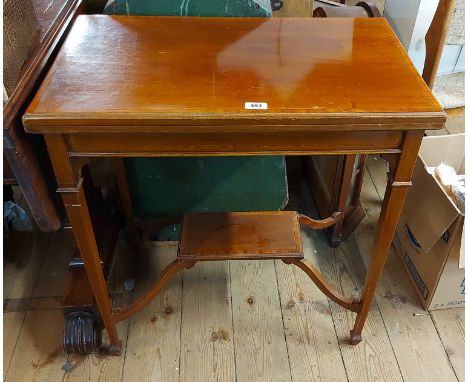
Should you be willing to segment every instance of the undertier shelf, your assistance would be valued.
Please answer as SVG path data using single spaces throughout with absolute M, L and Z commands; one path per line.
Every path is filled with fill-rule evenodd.
M 242 260 L 281 259 L 289 260 L 303 259 L 303 253 L 300 234 L 300 228 L 298 214 L 292 211 L 270 211 L 266 212 L 237 212 L 215 213 L 196 213 L 184 215 L 178 256 L 179 260 L 209 261 L 216 260 Z

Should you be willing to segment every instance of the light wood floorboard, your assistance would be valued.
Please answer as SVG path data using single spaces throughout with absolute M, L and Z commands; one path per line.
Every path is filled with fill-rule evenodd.
M 23 325 L 22 312 L 4 313 L 6 333 L 4 347 L 5 374 L 8 381 L 35 380 L 121 380 L 164 381 L 190 380 L 247 381 L 265 380 L 282 381 L 324 380 L 328 381 L 403 380 L 431 380 L 430 375 L 438 376 L 438 380 L 454 380 L 455 373 L 460 381 L 464 375 L 463 352 L 463 315 L 450 316 L 449 311 L 434 312 L 432 321 L 430 316 L 413 316 L 414 312 L 422 312 L 397 257 L 389 262 L 364 331 L 364 341 L 358 346 L 348 345 L 347 338 L 354 316 L 324 297 L 298 268 L 278 262 L 251 263 L 247 262 L 201 264 L 185 272 L 182 290 L 182 275 L 173 280 L 147 308 L 119 326 L 122 340 L 128 339 L 123 355 L 109 360 L 98 355 L 83 357 L 70 356 L 72 370 L 65 374 L 61 368 L 67 359 L 60 348 L 60 339 L 63 326 L 62 313 L 57 310 L 28 311 Z M 371 235 L 365 222 L 363 232 L 337 249 L 331 250 L 320 232 L 307 231 L 302 234 L 307 258 L 317 265 L 329 281 L 348 294 L 359 295 L 365 267 L 359 257 L 364 235 Z M 161 270 L 164 264 L 175 256 L 175 247 L 153 249 L 151 275 L 137 280 L 136 295 L 145 289 Z M 425 349 L 433 349 L 433 354 L 420 354 Z
M 292 265 L 288 265 L 276 260 L 276 267 L 284 325 L 285 335 L 289 357 L 292 379 L 297 382 L 308 381 L 346 381 L 347 377 L 331 315 L 330 304 L 326 297 L 318 290 L 303 271 Z M 316 263 L 310 238 L 304 234 L 302 240 L 309 260 Z M 333 364 L 333 369 L 327 366 Z
M 180 350 L 180 380 L 188 382 L 195 380 L 206 381 L 235 381 L 235 360 L 230 287 L 229 282 L 229 262 L 200 262 L 190 269 L 184 271 L 183 280 L 182 313 L 181 341 Z
M 291 381 L 291 376 L 280 303 L 274 262 L 270 260 L 264 261 L 230 261 L 232 301 L 232 307 L 233 313 L 236 372 L 238 381 Z
M 465 308 L 450 308 L 452 309 L 438 310 L 431 312 L 431 315 L 442 342 L 445 348 L 448 357 L 451 363 L 459 381 L 465 381 L 465 354 L 464 350 L 465 338 Z
M 148 306 L 130 319 L 128 342 L 126 353 L 125 366 L 123 374 L 123 381 L 165 381 L 170 382 L 179 380 L 181 315 L 182 303 L 182 275 L 178 275 L 165 287 L 161 294 L 156 297 Z M 146 247 L 147 261 L 141 269 L 142 275 L 137 281 L 135 294 L 138 295 L 144 292 L 152 283 L 163 269 L 175 256 L 177 248 L 173 245 L 161 246 L 151 243 Z
M 450 309 L 427 314 L 421 307 L 400 260 L 392 250 L 366 324 L 361 344 L 353 347 L 346 342 L 355 316 L 324 297 L 300 269 L 276 261 L 202 263 L 176 277 L 148 307 L 130 319 L 119 324 L 119 330 L 124 347 L 121 357 L 104 357 L 98 354 L 85 357 L 64 354 L 60 346 L 64 315 L 52 305 L 68 272 L 66 261 L 61 261 L 58 255 L 70 253 L 70 241 L 59 231 L 49 242 L 46 236 L 41 246 L 15 242 L 33 252 L 20 255 L 27 260 L 21 267 L 5 266 L 5 279 L 16 281 L 15 293 L 6 294 L 21 299 L 36 296 L 32 305 L 18 303 L 14 306 L 33 310 L 4 313 L 4 380 L 9 381 L 60 381 L 64 380 L 113 381 L 284 381 L 462 381 L 464 377 L 464 309 Z M 361 197 L 367 216 L 352 236 L 337 249 L 330 248 L 323 232 L 303 230 L 302 237 L 306 257 L 314 263 L 328 281 L 345 294 L 358 296 L 361 290 L 385 184 L 385 162 L 369 158 Z M 176 243 L 147 242 L 141 264 L 143 271 L 136 279 L 135 295 L 142 293 L 158 276 L 163 267 L 176 256 Z M 110 282 L 112 293 L 124 294 L 122 285 L 128 274 L 132 253 L 126 246 L 119 244 Z M 290 178 L 292 207 L 313 213 L 312 203 L 305 195 L 305 183 L 296 184 Z M 61 368 L 68 360 L 72 368 L 67 373 Z M 129 292 L 128 303 L 134 294 Z
M 61 338 L 64 320 L 61 311 L 56 310 L 42 311 L 27 312 L 5 380 L 9 382 L 29 381 L 33 382 L 44 381 L 62 381 L 64 377 L 64 372 L 61 367 L 67 362 L 67 356 L 63 351 L 61 347 Z
M 22 311 L 23 312 L 11 312 L 3 314 L 3 378 L 5 379 L 9 369 L 10 364 L 17 342 L 23 323 L 25 316 L 26 312 Z
M 430 316 L 425 314 L 419 303 L 409 279 L 406 274 L 401 275 L 403 265 L 392 247 L 376 293 L 376 300 L 379 306 L 398 363 L 404 380 L 445 381 L 456 381 L 454 373 Z M 372 250 L 373 241 L 370 239 L 375 233 L 381 203 L 385 189 L 386 181 L 385 172 L 387 167 L 386 162 L 370 157 L 367 165 L 368 171 L 364 179 L 363 190 L 361 201 L 366 213 L 366 217 L 354 234 L 356 244 L 366 264 L 370 261 L 368 254 Z

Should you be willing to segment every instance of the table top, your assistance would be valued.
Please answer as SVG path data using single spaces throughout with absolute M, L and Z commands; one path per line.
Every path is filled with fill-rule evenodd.
M 183 126 L 213 126 L 220 131 L 245 126 L 300 126 L 305 130 L 327 128 L 336 129 L 422 129 L 443 127 L 445 114 L 417 72 L 385 19 L 264 18 L 147 17 L 88 15 L 77 18 L 55 62 L 23 118 L 26 130 L 40 133 L 63 132 L 107 132 L 119 127 L 119 131 L 138 132 L 140 125 L 156 129 L 177 129 Z

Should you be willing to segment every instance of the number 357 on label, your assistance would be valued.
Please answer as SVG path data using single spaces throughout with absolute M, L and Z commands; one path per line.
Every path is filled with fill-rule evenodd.
M 268 104 L 265 102 L 245 102 L 245 109 L 259 109 L 264 110 L 268 109 Z

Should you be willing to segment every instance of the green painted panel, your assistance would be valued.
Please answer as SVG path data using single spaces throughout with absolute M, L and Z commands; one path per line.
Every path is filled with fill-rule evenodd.
M 126 160 L 126 166 L 132 193 L 132 200 L 135 214 L 140 217 L 152 217 L 167 218 L 181 215 L 185 212 L 209 212 L 265 210 L 277 210 L 283 208 L 287 201 L 287 183 L 284 157 L 278 156 L 269 157 L 212 157 L 190 158 L 137 158 Z
M 136 15 L 185 16 L 222 16 L 245 17 L 271 17 L 271 5 L 269 0 L 153 0 L 149 1 L 141 0 L 111 0 L 105 5 L 104 14 L 121 15 Z

